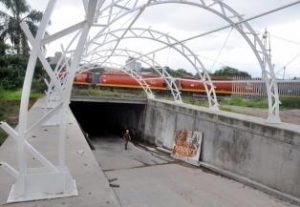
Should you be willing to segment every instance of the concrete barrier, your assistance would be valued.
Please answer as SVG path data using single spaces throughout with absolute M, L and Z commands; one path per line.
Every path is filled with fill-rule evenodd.
M 269 124 L 263 119 L 224 111 L 214 112 L 208 111 L 207 108 L 198 107 L 186 104 L 178 104 L 166 101 L 149 100 L 145 112 L 144 139 L 149 142 L 170 149 L 174 143 L 175 131 L 186 128 L 187 129 L 197 131 L 202 131 L 204 136 L 202 148 L 201 161 L 222 171 L 229 172 L 226 174 L 233 174 L 237 177 L 252 181 L 258 184 L 253 186 L 296 202 L 300 204 L 300 126 L 285 123 L 279 124 Z

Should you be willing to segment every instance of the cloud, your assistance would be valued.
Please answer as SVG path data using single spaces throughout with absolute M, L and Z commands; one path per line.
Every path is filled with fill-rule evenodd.
M 225 25 L 225 21 L 214 15 L 202 9 L 193 6 L 173 4 L 168 4 L 164 5 L 148 7 L 141 17 L 141 21 L 147 24 L 154 25 L 161 25 L 159 24 L 168 25 L 174 28 L 179 28 L 184 31 L 194 32 L 196 31 L 201 32 L 199 31 L 204 31 Z
M 219 17 L 202 9 L 186 5 L 172 4 L 164 4 L 166 5 L 155 6 L 147 8 L 133 27 L 142 27 L 147 28 L 151 26 L 154 29 L 167 33 L 181 40 L 228 24 Z M 266 27 L 273 34 L 294 41 L 300 42 L 300 12 L 300 4 L 298 5 L 249 22 L 256 32 L 262 33 Z M 250 72 L 253 76 L 259 76 L 261 72 L 258 63 L 251 50 L 242 37 L 234 31 L 219 57 L 214 69 L 217 69 L 225 64 Z M 58 1 L 56 8 L 51 19 L 53 24 L 47 29 L 52 33 L 69 26 L 80 21 L 84 18 L 84 12 L 81 0 L 66 0 L 62 1 Z M 203 62 L 209 67 L 211 66 L 224 43 L 229 30 L 226 30 L 190 41 L 186 43 L 196 53 L 202 55 Z M 243 14 L 245 19 L 256 15 L 295 1 L 296 0 L 254 0 L 250 1 L 232 0 L 223 1 L 241 14 Z M 276 71 L 282 72 L 281 68 L 298 53 L 300 52 L 300 47 L 278 39 L 272 38 L 272 53 L 273 61 L 276 67 Z M 164 65 L 168 64 L 172 67 L 177 68 L 185 68 L 192 70 L 191 65 L 183 58 L 173 51 L 169 52 L 167 50 L 161 53 L 156 58 Z M 132 48 L 145 53 L 154 49 L 160 45 L 154 44 L 149 41 L 133 41 L 124 43 L 120 45 L 129 49 Z M 287 69 L 287 74 L 291 77 L 300 76 L 300 57 L 289 65 Z M 32 7 L 43 11 L 48 1 L 30 0 Z M 56 43 L 49 47 L 49 54 L 53 54 L 59 47 L 61 43 L 67 42 L 68 38 Z

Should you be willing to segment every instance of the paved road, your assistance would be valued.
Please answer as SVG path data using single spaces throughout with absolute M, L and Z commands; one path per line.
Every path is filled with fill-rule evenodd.
M 203 169 L 194 167 L 172 160 L 168 155 L 164 155 L 153 149 L 149 151 L 137 146 L 130 144 L 129 149 L 125 152 L 122 139 L 114 137 L 109 138 L 95 139 L 93 141 L 96 148 L 94 153 L 99 164 L 104 171 L 107 177 L 115 187 L 113 187 L 122 207 L 169 207 L 173 206 L 188 207 L 276 207 L 281 207 L 294 206 L 285 202 L 279 200 L 264 193 L 234 181 L 217 175 Z

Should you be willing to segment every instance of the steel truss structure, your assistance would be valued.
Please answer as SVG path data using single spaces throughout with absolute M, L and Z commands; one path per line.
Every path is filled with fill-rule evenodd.
M 269 54 L 263 42 L 249 24 L 243 20 L 242 16 L 221 0 L 150 0 L 146 2 L 134 0 L 82 0 L 86 15 L 83 21 L 69 27 L 51 35 L 44 36 L 57 0 L 49 0 L 48 4 L 35 38 L 31 33 L 25 23 L 20 24 L 31 45 L 31 51 L 23 87 L 18 129 L 14 129 L 2 121 L 0 126 L 17 142 L 18 156 L 18 170 L 7 163 L 0 163 L 16 180 L 9 195 L 8 202 L 12 202 L 30 200 L 77 195 L 76 183 L 69 172 L 65 164 L 65 147 L 67 116 L 74 77 L 79 72 L 91 69 L 95 63 L 105 66 L 120 66 L 122 70 L 136 79 L 145 91 L 149 98 L 155 98 L 151 90 L 144 79 L 133 69 L 110 61 L 111 57 L 128 55 L 132 56 L 137 60 L 152 66 L 159 66 L 155 59 L 149 57 L 159 50 L 144 54 L 134 51 L 119 48 L 120 42 L 127 38 L 135 38 L 150 39 L 165 45 L 164 48 L 171 48 L 178 52 L 190 62 L 198 73 L 200 81 L 204 84 L 211 109 L 218 110 L 218 104 L 215 89 L 207 70 L 197 56 L 182 42 L 164 33 L 147 28 L 132 28 L 134 24 L 146 9 L 152 6 L 167 4 L 175 4 L 188 5 L 211 12 L 224 20 L 232 27 L 240 33 L 254 53 L 260 65 L 267 90 L 269 109 L 268 121 L 274 123 L 280 122 L 279 113 L 279 100 L 277 84 Z M 30 92 L 36 63 L 39 58 L 48 76 L 46 83 L 48 88 L 46 94 L 45 114 L 30 125 L 28 120 L 29 116 L 28 111 Z M 57 125 L 58 147 L 58 163 L 52 163 L 37 149 L 29 143 L 28 138 L 31 132 L 45 124 L 49 124 L 51 119 L 50 125 Z M 46 58 L 45 53 L 41 48 L 50 43 L 71 34 L 72 38 L 67 46 L 61 48 L 63 54 L 56 67 L 52 68 Z M 170 89 L 175 101 L 181 102 L 180 92 L 171 76 L 164 70 L 157 70 L 161 78 L 165 79 Z M 44 166 L 40 168 L 29 168 L 27 160 L 29 153 Z M 112 29 L 115 24 L 131 14 L 132 18 L 124 28 Z M 97 33 L 89 37 L 91 28 L 97 28 Z M 110 49 L 104 48 L 108 44 L 114 44 Z

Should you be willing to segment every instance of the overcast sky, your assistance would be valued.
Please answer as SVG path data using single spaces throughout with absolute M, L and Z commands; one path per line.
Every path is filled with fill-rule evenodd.
M 300 57 L 291 62 L 292 58 L 300 53 L 300 3 L 298 5 L 270 15 L 249 22 L 254 29 L 261 36 L 266 27 L 271 34 L 272 52 L 272 58 L 278 78 L 282 78 L 283 74 L 283 67 L 287 64 L 286 77 L 291 78 L 296 76 L 300 78 Z M 167 4 L 146 9 L 139 19 L 132 27 L 139 27 L 150 28 L 164 32 L 181 40 L 228 24 L 218 17 L 202 9 L 189 6 Z M 242 37 L 234 30 L 229 29 L 190 41 L 186 43 L 198 56 L 209 70 L 214 71 L 223 66 L 228 65 L 248 72 L 254 76 L 260 76 L 261 72 L 258 63 L 253 54 L 250 48 Z M 58 0 L 55 11 L 51 19 L 51 24 L 47 30 L 51 33 L 58 31 L 84 19 L 84 11 L 82 5 L 81 0 Z M 224 2 L 243 15 L 247 18 L 295 1 L 296 0 L 224 0 Z M 172 50 L 165 50 L 155 56 L 162 66 L 168 65 L 173 68 L 184 68 L 190 71 L 194 71 L 187 61 Z M 145 53 L 154 49 L 163 46 L 150 41 L 140 40 L 133 41 L 126 40 L 119 46 L 127 49 L 131 48 Z M 29 0 L 32 8 L 44 11 L 47 1 L 35 0 Z M 60 50 L 60 44 L 67 41 L 55 42 L 48 47 L 48 55 L 52 55 L 55 51 Z M 219 51 L 225 46 L 222 52 Z

